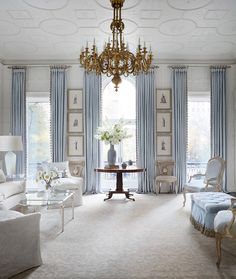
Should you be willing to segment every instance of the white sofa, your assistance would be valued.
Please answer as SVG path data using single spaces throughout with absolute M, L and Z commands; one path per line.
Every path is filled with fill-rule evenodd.
M 41 265 L 42 263 L 40 247 L 40 213 L 34 213 L 26 215 L 12 210 L 2 209 L 3 206 L 0 203 L 0 278 L 5 279 L 31 268 Z
M 0 170 L 1 171 L 0 188 L 0 201 L 2 201 L 2 203 L 7 209 L 11 209 L 17 207 L 17 204 L 18 206 L 20 200 L 22 200 L 25 196 L 25 181 L 7 181 L 4 178 L 2 170 Z
M 79 162 L 76 162 L 69 165 L 69 164 L 68 160 L 64 162 L 45 162 L 40 165 L 39 170 L 47 172 L 50 171 L 55 171 L 60 174 L 61 177 L 55 181 L 54 186 L 55 190 L 59 191 L 70 190 L 74 192 L 74 206 L 79 206 L 83 204 L 83 200 L 82 196 L 84 184 L 84 163 L 83 161 Z M 69 199 L 64 206 L 71 206 L 71 202 Z

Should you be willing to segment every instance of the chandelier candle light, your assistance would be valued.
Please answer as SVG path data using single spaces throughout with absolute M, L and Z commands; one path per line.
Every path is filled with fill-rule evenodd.
M 113 8 L 113 19 L 111 23 L 110 28 L 112 32 L 112 41 L 108 40 L 108 43 L 105 43 L 103 52 L 99 55 L 94 41 L 91 51 L 89 51 L 88 42 L 85 49 L 82 46 L 82 50 L 80 56 L 80 64 L 87 72 L 94 71 L 98 74 L 105 74 L 109 77 L 113 77 L 112 80 L 115 86 L 115 91 L 118 91 L 118 86 L 122 81 L 120 76 L 124 75 L 126 78 L 130 74 L 136 75 L 141 72 L 147 72 L 150 68 L 152 61 L 152 56 L 151 47 L 148 53 L 146 46 L 142 47 L 140 43 L 140 38 L 137 49 L 136 55 L 129 51 L 128 43 L 125 44 L 123 35 L 123 31 L 125 26 L 122 20 L 121 15 L 121 9 L 125 0 L 110 0 L 111 4 Z

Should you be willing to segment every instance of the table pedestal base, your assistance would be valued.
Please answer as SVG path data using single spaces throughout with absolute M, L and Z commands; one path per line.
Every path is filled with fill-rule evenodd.
M 127 191 L 109 191 L 107 195 L 108 197 L 104 199 L 104 201 L 108 200 L 112 198 L 113 194 L 125 194 L 126 198 L 134 201 L 136 200 L 130 196 L 132 196 L 134 195 L 130 193 L 128 189 Z

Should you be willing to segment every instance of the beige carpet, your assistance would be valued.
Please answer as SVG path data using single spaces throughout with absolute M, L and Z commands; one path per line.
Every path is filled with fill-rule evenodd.
M 23 273 L 13 278 L 55 278 L 60 279 L 64 278 L 77 279 L 126 279 L 183 278 L 236 278 L 236 241 L 223 241 L 223 259 L 220 271 L 216 267 L 215 239 L 205 237 L 193 228 L 189 221 L 190 207 L 189 196 L 186 208 L 182 208 L 182 195 L 164 194 L 156 196 L 135 194 L 136 202 L 124 200 L 123 196 L 117 195 L 111 200 L 103 202 L 104 195 L 93 195 L 84 197 L 84 205 L 76 209 L 75 220 L 70 221 L 71 210 L 67 210 L 65 215 L 67 222 L 64 233 L 60 233 L 60 216 L 57 209 L 44 211 L 42 215 L 41 229 L 43 266 Z

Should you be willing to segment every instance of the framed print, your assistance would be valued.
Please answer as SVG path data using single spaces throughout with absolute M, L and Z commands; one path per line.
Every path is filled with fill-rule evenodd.
M 84 141 L 83 136 L 70 136 L 69 134 L 68 139 L 68 156 L 84 156 Z
M 171 132 L 172 120 L 171 116 L 171 112 L 159 112 L 158 110 L 157 115 L 157 132 Z
M 68 133 L 82 133 L 83 131 L 83 116 L 82 112 L 69 112 L 68 115 Z
M 156 108 L 159 109 L 171 109 L 171 90 L 169 89 L 157 89 L 156 94 Z
M 82 89 L 76 89 L 72 90 L 68 90 L 68 109 L 83 109 L 83 94 Z
M 157 135 L 157 156 L 171 156 L 172 154 L 172 144 L 171 135 Z

